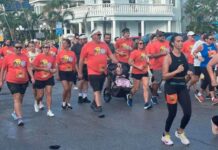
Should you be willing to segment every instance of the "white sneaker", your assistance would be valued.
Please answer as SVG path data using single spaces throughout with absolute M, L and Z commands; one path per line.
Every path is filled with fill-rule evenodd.
M 36 102 L 34 105 L 34 108 L 35 112 L 39 112 L 39 106 Z
M 73 87 L 74 90 L 78 90 L 78 87 L 76 86 Z
M 175 134 L 176 137 L 180 139 L 182 144 L 187 145 L 191 144 L 190 143 L 189 139 L 187 138 L 184 132 L 180 134 L 179 135 L 178 131 L 176 131 Z
M 166 145 L 170 146 L 174 144 L 172 140 L 171 139 L 169 134 L 165 134 L 167 135 L 162 135 L 161 141 Z
M 47 115 L 47 116 L 52 117 L 54 116 L 53 112 L 50 110 L 48 110 Z
M 38 105 L 40 110 L 43 110 L 44 108 L 44 106 L 42 102 L 40 102 L 39 105 Z

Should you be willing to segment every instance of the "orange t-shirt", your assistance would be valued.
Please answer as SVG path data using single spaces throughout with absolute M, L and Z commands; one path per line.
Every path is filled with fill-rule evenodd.
M 148 72 L 148 56 L 147 58 L 145 50 L 134 50 L 130 55 L 130 59 L 132 59 L 134 63 L 134 65 L 138 66 L 139 67 L 143 66 L 145 68 L 142 70 L 140 70 L 134 67 L 132 69 L 132 73 L 135 74 L 143 74 Z
M 128 63 L 128 61 L 130 54 L 133 49 L 134 44 L 132 40 L 131 39 L 127 39 L 121 38 L 122 39 L 118 39 L 115 45 L 116 49 L 118 52 L 122 52 L 125 53 L 125 56 L 122 56 L 117 53 L 115 55 L 117 59 L 119 62 Z
M 55 59 L 54 57 L 50 55 L 45 55 L 44 53 L 40 53 L 42 54 L 37 55 L 33 62 L 33 66 L 37 67 L 50 69 L 55 68 Z M 36 80 L 44 81 L 47 80 L 53 76 L 53 74 L 49 72 L 43 71 L 35 71 L 34 74 L 35 81 Z
M 151 46 L 153 45 L 151 44 L 153 43 L 149 42 L 146 47 L 145 50 L 147 54 L 152 54 L 152 50 L 151 52 L 152 49 Z M 149 60 L 150 68 L 153 69 L 152 67 L 155 65 L 155 59 L 153 58 L 149 58 Z
M 84 45 L 81 52 L 80 57 L 87 60 L 88 74 L 91 75 L 101 75 L 102 73 L 106 73 L 107 59 L 107 57 L 111 55 L 112 53 L 110 49 L 109 48 L 106 43 L 102 42 L 98 43 L 96 43 L 93 41 L 91 41 Z
M 49 53 L 50 55 L 55 57 L 57 55 L 58 51 L 59 50 L 55 47 L 53 46 L 51 47 L 50 48 Z
M 62 71 L 75 71 L 76 68 L 75 68 L 77 61 L 77 60 L 76 56 L 74 52 L 70 50 L 61 50 L 58 54 L 56 58 L 56 62 L 58 65 L 59 70 Z
M 20 84 L 28 82 L 29 78 L 28 77 L 28 73 L 27 69 L 30 65 L 29 61 L 27 56 L 23 54 L 18 55 L 16 54 L 10 54 L 12 55 L 7 55 L 4 59 L 2 67 L 6 69 L 7 71 L 6 77 L 6 81 L 9 82 L 13 83 Z
M 165 40 L 166 41 L 161 42 L 158 40 L 154 42 L 151 45 L 150 50 L 150 54 L 159 54 L 160 52 L 167 51 L 169 52 L 170 50 L 169 42 Z M 161 70 L 163 64 L 164 58 L 166 56 L 159 56 L 161 57 L 153 58 L 154 60 L 152 67 L 153 70 Z
M 14 47 L 10 46 L 11 47 L 5 46 L 2 48 L 1 49 L 1 55 L 4 56 L 14 53 Z
M 186 40 L 183 44 L 182 52 L 184 53 L 187 59 L 189 64 L 193 64 L 194 62 L 194 58 L 192 54 L 191 53 L 193 46 L 195 43 L 195 41 Z

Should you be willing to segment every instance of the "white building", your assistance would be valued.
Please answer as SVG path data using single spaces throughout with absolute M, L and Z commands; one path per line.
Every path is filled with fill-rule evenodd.
M 113 38 L 117 36 L 121 36 L 121 30 L 125 27 L 130 28 L 131 36 L 137 36 L 144 35 L 147 33 L 153 33 L 158 29 L 167 32 L 181 32 L 181 1 L 177 0 L 171 1 L 173 0 L 85 0 L 85 4 L 77 7 L 68 8 L 67 10 L 74 11 L 75 16 L 71 23 L 78 24 L 78 32 L 81 33 L 85 31 L 88 36 L 92 29 L 96 28 L 100 29 L 103 33 L 108 32 L 106 33 L 111 33 Z M 86 30 L 82 24 L 85 19 L 86 25 Z
M 74 7 L 70 7 L 65 10 L 74 12 L 74 19 L 71 17 L 64 19 L 70 19 L 70 22 L 76 26 L 75 30 L 63 28 L 66 35 L 68 32 L 72 33 L 72 31 L 80 33 L 85 33 L 89 35 L 92 29 L 96 28 L 102 31 L 102 33 L 111 33 L 113 39 L 117 36 L 121 36 L 121 30 L 125 27 L 130 28 L 131 36 L 137 36 L 144 35 L 147 33 L 153 33 L 158 29 L 167 32 L 181 32 L 181 16 L 182 4 L 183 6 L 182 0 L 72 0 L 72 2 L 83 2 L 84 4 Z M 30 0 L 30 3 L 34 6 L 35 12 L 40 13 L 43 9 L 43 7 L 48 0 Z

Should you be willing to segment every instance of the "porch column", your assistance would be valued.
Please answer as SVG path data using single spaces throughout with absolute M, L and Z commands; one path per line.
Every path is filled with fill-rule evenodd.
M 82 32 L 82 23 L 79 23 L 79 34 L 83 33 Z
M 141 23 L 141 36 L 144 36 L 145 32 L 144 27 L 144 20 L 142 20 Z
M 168 32 L 171 32 L 171 20 L 169 20 L 168 23 Z
M 114 19 L 112 22 L 112 40 L 113 42 L 116 36 L 116 21 Z
M 67 33 L 67 29 L 65 25 L 64 26 L 64 35 L 68 34 Z
M 95 29 L 94 22 L 95 21 L 91 21 L 91 31 Z

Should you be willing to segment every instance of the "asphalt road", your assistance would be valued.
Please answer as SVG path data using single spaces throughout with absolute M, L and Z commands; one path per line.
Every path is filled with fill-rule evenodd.
M 46 110 L 36 113 L 33 111 L 33 98 L 31 88 L 29 87 L 26 93 L 23 106 L 25 126 L 19 128 L 10 115 L 13 109 L 13 105 L 12 98 L 6 86 L 0 94 L 0 150 L 48 150 L 50 145 L 59 145 L 61 150 L 143 150 L 147 149 L 154 150 L 171 149 L 182 150 L 186 149 L 195 150 L 214 150 L 218 149 L 218 136 L 212 135 L 210 122 L 211 116 L 218 114 L 218 106 L 212 106 L 210 101 L 201 104 L 194 99 L 193 93 L 191 92 L 193 113 L 191 120 L 186 129 L 187 136 L 189 137 L 191 144 L 187 146 L 182 145 L 180 141 L 174 136 L 174 132 L 179 126 L 182 115 L 181 108 L 178 106 L 178 112 L 171 129 L 171 135 L 174 145 L 170 147 L 164 145 L 160 139 L 163 132 L 167 113 L 166 105 L 161 94 L 160 103 L 149 110 L 143 110 L 143 104 L 142 91 L 140 91 L 135 95 L 134 100 L 133 107 L 129 109 L 123 99 L 113 98 L 110 103 L 104 103 L 104 110 L 106 117 L 102 119 L 98 118 L 94 112 L 90 108 L 90 104 L 77 104 L 77 90 L 72 90 L 72 101 L 73 109 L 65 111 L 61 109 L 61 95 L 62 89 L 60 84 L 58 81 L 54 88 L 52 109 L 55 115 L 52 119 L 46 116 Z M 90 89 L 88 96 L 91 100 L 92 94 Z

